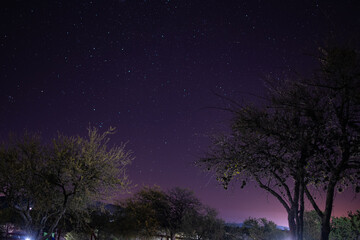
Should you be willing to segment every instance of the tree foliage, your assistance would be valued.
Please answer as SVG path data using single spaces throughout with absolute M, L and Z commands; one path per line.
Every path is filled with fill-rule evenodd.
M 356 213 L 349 212 L 348 217 L 341 217 L 333 218 L 331 223 L 332 227 L 330 235 L 330 239 L 333 240 L 358 240 L 360 237 L 360 211 L 358 210 L 357 209 Z
M 125 150 L 125 143 L 119 146 L 109 147 L 109 136 L 115 132 L 113 128 L 101 134 L 94 128 L 89 128 L 88 137 L 84 138 L 79 136 L 70 137 L 60 134 L 48 144 L 43 143 L 39 134 L 25 134 L 22 138 L 12 137 L 0 147 L 0 191 L 6 198 L 12 208 L 19 213 L 24 222 L 23 228 L 35 239 L 46 239 L 45 232 L 50 233 L 54 232 L 60 221 L 68 214 L 76 215 L 87 210 L 88 206 L 96 200 L 103 200 L 115 191 L 125 189 L 130 184 L 126 172 L 126 167 L 132 160 L 131 152 Z

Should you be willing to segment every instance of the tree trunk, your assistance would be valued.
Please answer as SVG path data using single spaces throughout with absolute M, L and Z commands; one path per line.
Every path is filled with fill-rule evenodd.
M 57 240 L 60 240 L 61 233 L 61 229 L 62 228 L 58 229 L 57 234 Z
M 6 228 L 6 232 L 5 239 L 7 240 L 8 238 L 9 231 L 9 227 L 7 223 Z
M 289 213 L 288 211 L 288 222 L 290 231 L 291 239 L 293 240 L 297 240 L 297 232 L 296 221 L 295 223 L 293 212 Z
M 175 234 L 174 233 L 170 233 L 170 238 L 171 240 L 175 240 Z
M 305 206 L 304 205 L 304 198 L 305 186 L 304 179 L 301 180 L 300 193 L 300 207 L 298 215 L 298 220 L 297 224 L 298 230 L 298 240 L 303 240 L 303 236 L 304 222 L 304 218 L 303 220 Z
M 329 240 L 330 228 L 330 221 L 323 221 L 321 229 L 321 240 Z
M 298 176 L 297 174 L 294 188 L 293 201 L 291 204 L 291 210 L 294 223 L 295 227 L 294 230 L 293 239 L 295 240 L 299 240 L 299 219 L 298 210 L 299 206 L 300 194 L 301 181 L 299 181 L 299 174 Z
M 327 192 L 325 209 L 324 214 L 322 219 L 321 236 L 321 240 L 329 240 L 329 236 L 331 228 L 330 226 L 330 222 L 332 211 L 333 205 L 334 193 L 335 189 L 336 181 L 332 181 L 328 186 Z
M 294 199 L 291 198 L 290 191 L 288 195 L 288 199 L 291 203 L 290 207 L 287 202 L 283 199 L 281 195 L 280 195 L 275 191 L 266 185 L 261 182 L 260 178 L 256 177 L 255 178 L 260 187 L 267 191 L 279 200 L 286 210 L 288 215 L 288 222 L 290 231 L 291 239 L 294 240 L 298 240 L 298 228 L 297 224 L 298 214 L 298 209 L 299 203 L 298 205 L 299 197 L 299 182 L 297 181 L 295 182 L 294 193 Z

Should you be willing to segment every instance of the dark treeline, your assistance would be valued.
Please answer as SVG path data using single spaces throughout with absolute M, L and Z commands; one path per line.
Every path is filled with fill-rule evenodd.
M 176 239 L 191 240 L 288 240 L 292 236 L 285 227 L 278 227 L 275 223 L 264 218 L 248 218 L 242 223 L 226 223 L 218 217 L 215 210 L 204 205 L 196 198 L 193 192 L 187 189 L 175 188 L 165 192 L 158 187 L 145 187 L 131 197 L 116 204 L 103 204 L 98 202 L 90 205 L 87 210 L 82 212 L 81 217 L 76 216 L 74 212 L 66 214 L 55 230 L 53 235 L 55 239 L 80 240 L 86 239 L 99 240 L 109 239 L 118 240 L 152 239 L 174 240 Z M 355 213 L 351 213 L 346 217 L 332 218 L 330 240 L 358 240 L 360 236 L 360 210 Z M 24 229 L 24 223 L 18 213 L 7 206 L 5 198 L 1 197 L 0 222 L 1 239 L 12 239 L 11 230 Z M 314 211 L 304 213 L 304 240 L 318 240 L 321 235 L 321 220 Z

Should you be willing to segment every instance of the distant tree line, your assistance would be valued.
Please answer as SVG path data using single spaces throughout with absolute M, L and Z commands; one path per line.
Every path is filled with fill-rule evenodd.
M 228 224 L 224 226 L 225 231 L 224 240 L 285 240 L 290 236 L 289 231 L 278 228 L 275 223 L 264 218 L 257 219 L 249 217 L 251 218 L 246 219 L 240 227 L 235 224 Z
M 156 237 L 166 239 L 218 239 L 222 239 L 223 233 L 223 221 L 217 217 L 217 212 L 213 209 L 202 204 L 195 196 L 192 191 L 180 188 L 174 188 L 166 192 L 156 187 L 150 188 L 146 187 L 130 198 L 121 203 L 123 210 L 122 214 L 119 219 L 119 230 L 123 229 L 121 235 L 128 236 L 140 236 L 144 238 Z

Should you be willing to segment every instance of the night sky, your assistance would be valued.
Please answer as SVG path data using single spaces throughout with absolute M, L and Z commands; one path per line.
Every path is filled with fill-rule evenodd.
M 274 198 L 251 184 L 241 191 L 236 183 L 228 190 L 222 189 L 211 173 L 206 173 L 194 166 L 194 162 L 204 155 L 209 145 L 209 136 L 228 129 L 230 115 L 214 108 L 227 104 L 214 93 L 241 101 L 259 101 L 251 94 L 260 95 L 264 92 L 263 79 L 268 75 L 276 77 L 285 72 L 297 71 L 306 74 L 311 72 L 314 62 L 310 56 L 333 32 L 345 38 L 360 30 L 360 4 L 358 0 L 328 1 L 316 1 L 206 0 L 135 0 L 51 1 L 12 0 L 0 2 L 0 135 L 3 139 L 11 130 L 20 133 L 25 130 L 40 131 L 45 138 L 55 137 L 58 131 L 71 135 L 85 135 L 89 124 L 105 130 L 110 126 L 117 127 L 117 134 L 112 137 L 112 144 L 129 141 L 128 146 L 136 157 L 129 170 L 130 178 L 138 187 L 156 184 L 165 189 L 178 186 L 192 189 L 203 202 L 217 209 L 224 220 L 238 223 L 249 217 L 265 217 L 281 225 L 287 225 L 286 212 Z M 346 211 L 360 208 L 359 200 L 351 192 L 337 195 L 335 203 L 335 215 L 345 215 Z

